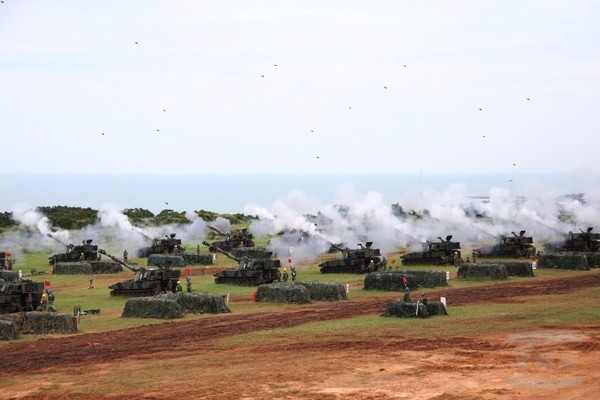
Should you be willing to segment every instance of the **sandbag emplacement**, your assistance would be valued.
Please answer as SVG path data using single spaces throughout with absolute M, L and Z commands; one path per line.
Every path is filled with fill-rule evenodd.
M 201 265 L 210 265 L 214 264 L 214 256 L 211 254 L 200 254 L 184 253 L 183 258 L 186 263 L 186 264 Z
M 176 301 L 183 309 L 187 313 L 192 313 L 196 314 L 201 313 L 210 313 L 214 314 L 219 313 L 227 313 L 232 312 L 225 303 L 225 296 L 216 296 L 209 294 L 200 294 L 181 292 L 176 293 L 170 293 L 162 294 L 156 297 L 164 298 Z
M 183 256 L 179 255 L 150 254 L 147 261 L 148 266 L 169 267 L 183 267 L 187 264 Z
M 484 262 L 479 265 L 495 264 L 502 265 L 506 266 L 507 274 L 508 276 L 523 277 L 534 277 L 534 271 L 531 262 L 494 262 L 492 263 Z
M 17 338 L 18 336 L 15 324 L 9 321 L 0 320 L 0 340 L 13 340 Z
M 364 289 L 369 290 L 404 291 L 404 278 L 406 278 L 406 285 L 412 289 L 420 287 L 429 288 L 440 286 L 448 286 L 445 272 L 441 271 L 422 271 L 405 270 L 399 271 L 373 272 L 366 275 L 364 282 Z
M 167 319 L 182 318 L 184 315 L 184 308 L 176 301 L 171 299 L 163 298 L 159 296 L 152 297 L 139 297 L 131 298 L 127 300 L 121 317 L 155 318 L 160 319 Z
M 64 313 L 48 312 L 42 312 L 34 311 L 32 312 L 23 312 L 0 315 L 0 319 L 13 323 L 16 329 L 19 334 L 39 334 L 62 333 L 77 333 L 77 321 L 74 315 Z
M 307 288 L 301 285 L 281 283 L 275 283 L 271 284 L 265 284 L 258 286 L 256 293 L 256 302 L 262 302 L 291 303 L 302 304 L 306 304 L 311 302 L 310 296 Z
M 291 284 L 300 285 L 306 288 L 308 292 L 310 300 L 323 301 L 334 301 L 343 300 L 347 299 L 347 294 L 344 285 L 335 283 L 326 283 L 314 282 L 300 281 L 296 281 Z
M 493 279 L 491 280 L 507 279 L 508 275 L 506 266 L 497 263 L 483 264 L 466 263 L 459 266 L 457 276 L 460 279 Z
M 88 274 L 92 274 L 92 267 L 90 263 L 81 261 L 83 262 L 56 263 L 54 266 L 54 275 L 71 275 Z
M 543 255 L 539 256 L 539 263 L 538 268 L 568 269 L 573 270 L 589 270 L 590 268 L 586 256 L 582 254 L 562 253 L 561 254 Z

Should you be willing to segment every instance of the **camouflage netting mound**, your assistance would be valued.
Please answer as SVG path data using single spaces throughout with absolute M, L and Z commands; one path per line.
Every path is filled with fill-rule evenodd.
M 587 252 L 583 254 L 586 256 L 588 262 L 588 266 L 591 268 L 600 268 L 600 253 L 596 252 Z
M 86 262 L 71 262 L 67 263 L 56 263 L 54 266 L 54 275 L 69 275 L 88 274 L 92 274 L 92 267 L 90 263 Z
M 589 270 L 590 268 L 586 256 L 582 254 L 577 254 L 563 253 L 565 254 L 541 255 L 539 258 L 539 263 L 538 268 L 570 269 L 573 270 Z
M 188 264 L 206 265 L 210 265 L 214 264 L 214 256 L 211 254 L 196 254 L 187 253 L 183 254 L 184 261 Z
M 182 318 L 184 315 L 184 309 L 178 302 L 172 299 L 162 298 L 158 295 L 153 297 L 136 297 L 128 299 L 123 310 L 122 317 L 154 318 L 161 319 L 167 319 Z
M 91 262 L 92 270 L 93 274 L 106 274 L 115 273 L 123 271 L 123 267 L 119 264 L 114 262 L 93 261 Z
M 152 254 L 148 256 L 148 260 L 147 262 L 148 266 L 169 267 L 183 267 L 187 264 L 183 256 L 175 255 Z
M 441 271 L 417 271 L 406 270 L 402 271 L 398 271 L 376 272 L 370 273 L 365 277 L 364 284 L 364 289 L 369 290 L 404 291 L 404 283 L 403 278 L 406 278 L 406 285 L 411 288 L 416 288 L 420 287 L 431 288 L 439 286 L 448 286 L 445 272 Z
M 222 296 L 215 296 L 208 294 L 196 294 L 190 293 L 179 292 L 175 293 L 170 293 L 162 294 L 157 297 L 176 301 L 183 309 L 187 313 L 227 313 L 232 312 L 225 303 L 225 298 Z
M 311 302 L 310 296 L 307 288 L 301 285 L 280 283 L 274 283 L 272 284 L 265 284 L 258 286 L 256 293 L 256 301 L 283 303 L 289 303 L 306 304 Z
M 405 302 L 396 300 L 389 303 L 386 307 L 386 309 L 382 315 L 384 317 L 391 317 L 412 318 L 417 317 L 426 318 L 432 315 L 447 315 L 446 307 L 440 302 L 429 301 L 427 305 L 415 302 Z
M 485 264 L 466 263 L 459 266 L 457 276 L 460 279 L 491 279 L 495 280 L 508 278 L 507 268 L 504 265 L 495 263 Z
M 0 320 L 0 340 L 12 340 L 17 338 L 18 334 L 15 326 L 14 323 L 8 321 Z
M 70 314 L 62 313 L 32 311 L 34 312 L 24 312 L 2 315 L 0 315 L 0 319 L 13 323 L 18 333 L 23 334 L 38 334 L 61 333 L 77 333 L 77 326 L 76 317 Z
M 235 248 L 230 251 L 231 254 L 238 258 L 246 257 L 251 258 L 267 258 L 267 251 L 265 248 L 255 247 L 241 247 L 239 248 Z
M 19 277 L 18 272 L 14 271 L 0 270 L 0 284 L 13 283 L 15 283 L 19 281 Z
M 478 265 L 484 265 L 493 264 L 504 265 L 506 268 L 508 276 L 525 277 L 533 277 L 534 273 L 532 265 L 530 262 L 493 262 L 495 263 L 488 262 L 484 262 Z
M 347 294 L 344 285 L 335 283 L 305 282 L 307 281 L 297 281 L 292 283 L 292 285 L 300 285 L 306 288 L 308 292 L 310 300 L 325 301 L 335 301 L 347 299 Z

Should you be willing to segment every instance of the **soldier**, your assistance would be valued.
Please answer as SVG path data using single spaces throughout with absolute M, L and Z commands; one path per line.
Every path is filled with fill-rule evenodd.
M 288 273 L 286 267 L 285 269 L 284 267 L 282 276 L 283 282 L 287 282 L 288 280 Z
M 410 302 L 412 301 L 410 295 L 410 291 L 409 287 L 405 287 L 405 292 L 403 298 L 403 302 Z
M 190 275 L 186 276 L 187 288 L 187 292 L 190 293 L 192 292 L 192 279 Z
M 426 306 L 428 303 L 428 299 L 425 293 L 422 293 L 421 295 L 420 302 L 424 305 Z
M 126 249 L 125 249 L 123 253 L 123 259 L 126 264 L 128 261 L 128 253 Z
M 42 294 L 39 307 L 38 306 L 38 311 L 46 311 L 47 305 L 47 291 L 45 290 Z
M 375 268 L 375 265 L 373 260 L 370 260 L 368 268 L 369 273 L 370 272 L 374 272 Z
M 84 252 L 81 252 L 80 257 L 79 256 L 80 261 L 84 261 L 85 260 L 85 256 Z
M 295 281 L 296 279 L 297 273 L 296 268 L 292 266 L 291 268 L 290 266 L 292 281 Z
M 34 311 L 33 304 L 33 298 L 31 293 L 28 293 L 28 295 L 25 300 L 26 306 L 26 311 Z
M 48 311 L 52 312 L 56 312 L 54 305 L 55 296 L 53 290 L 50 290 L 48 294 Z
M 177 283 L 176 288 L 176 292 L 182 292 L 182 286 L 180 280 L 178 280 Z
M 169 292 L 173 292 L 173 287 L 172 282 L 170 279 L 167 285 L 166 291 Z

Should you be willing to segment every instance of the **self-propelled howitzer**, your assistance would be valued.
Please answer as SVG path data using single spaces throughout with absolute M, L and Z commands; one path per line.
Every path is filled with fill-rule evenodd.
M 220 284 L 232 284 L 254 286 L 280 281 L 281 276 L 280 269 L 280 260 L 271 258 L 272 252 L 267 252 L 265 257 L 260 258 L 236 257 L 229 253 L 203 240 L 202 244 L 206 245 L 212 250 L 223 254 L 234 261 L 239 262 L 236 268 L 230 269 L 214 274 L 215 278 L 215 283 Z
M 135 273 L 134 279 L 120 282 L 109 286 L 111 296 L 119 295 L 124 296 L 132 296 L 137 297 L 158 295 L 162 292 L 170 292 L 174 291 L 180 278 L 180 270 L 171 269 L 167 267 L 147 269 L 142 267 L 137 268 L 107 253 L 106 251 L 99 249 L 99 253 L 108 257 L 119 264 Z
M 220 248 L 224 250 L 231 250 L 236 248 L 245 247 L 254 247 L 253 235 L 245 229 L 237 232 L 229 233 L 224 233 L 216 228 L 209 225 L 208 224 L 208 228 L 221 235 L 225 237 L 225 240 L 216 241 L 211 244 L 211 247 L 216 247 Z
M 343 248 L 332 243 L 330 246 L 342 252 L 343 257 L 337 259 L 325 261 L 319 265 L 321 273 L 361 273 L 374 272 L 386 266 L 381 255 L 380 249 L 372 247 L 373 242 L 366 242 L 365 247 L 360 243 L 358 244 L 359 248 L 355 249 Z
M 46 235 L 66 247 L 67 251 L 66 253 L 55 254 L 49 257 L 49 264 L 53 265 L 58 262 L 67 262 L 90 261 L 96 261 L 98 258 L 98 245 L 92 245 L 92 240 L 90 239 L 83 241 L 81 245 L 66 244 L 49 233 Z

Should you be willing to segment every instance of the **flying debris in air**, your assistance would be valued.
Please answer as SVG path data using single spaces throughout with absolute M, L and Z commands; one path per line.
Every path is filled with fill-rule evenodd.
M 530 101 L 530 98 L 526 98 L 527 101 Z
M 511 164 L 516 167 L 516 164 L 515 163 Z
M 315 158 L 320 159 L 320 157 L 318 156 Z
M 166 112 L 166 109 L 163 109 L 163 112 Z
M 160 132 L 160 129 L 156 129 L 157 132 Z
M 482 111 L 482 108 L 479 108 L 480 111 Z
M 388 87 L 386 86 L 384 86 L 384 89 L 388 89 Z
M 310 131 L 311 133 L 315 131 L 311 129 Z
M 403 67 L 408 67 L 405 65 L 403 65 Z
M 140 43 L 136 42 L 138 41 L 134 42 L 136 45 Z
M 352 109 L 351 105 L 349 108 L 350 109 Z
M 167 202 L 164 203 L 167 205 L 169 205 L 169 203 Z
M 275 67 L 277 67 L 277 64 L 274 64 Z
M 106 134 L 103 132 L 100 134 L 103 136 Z
M 261 75 L 262 78 L 266 77 L 264 76 L 266 75 Z
M 481 136 L 484 138 L 487 136 L 483 135 Z

